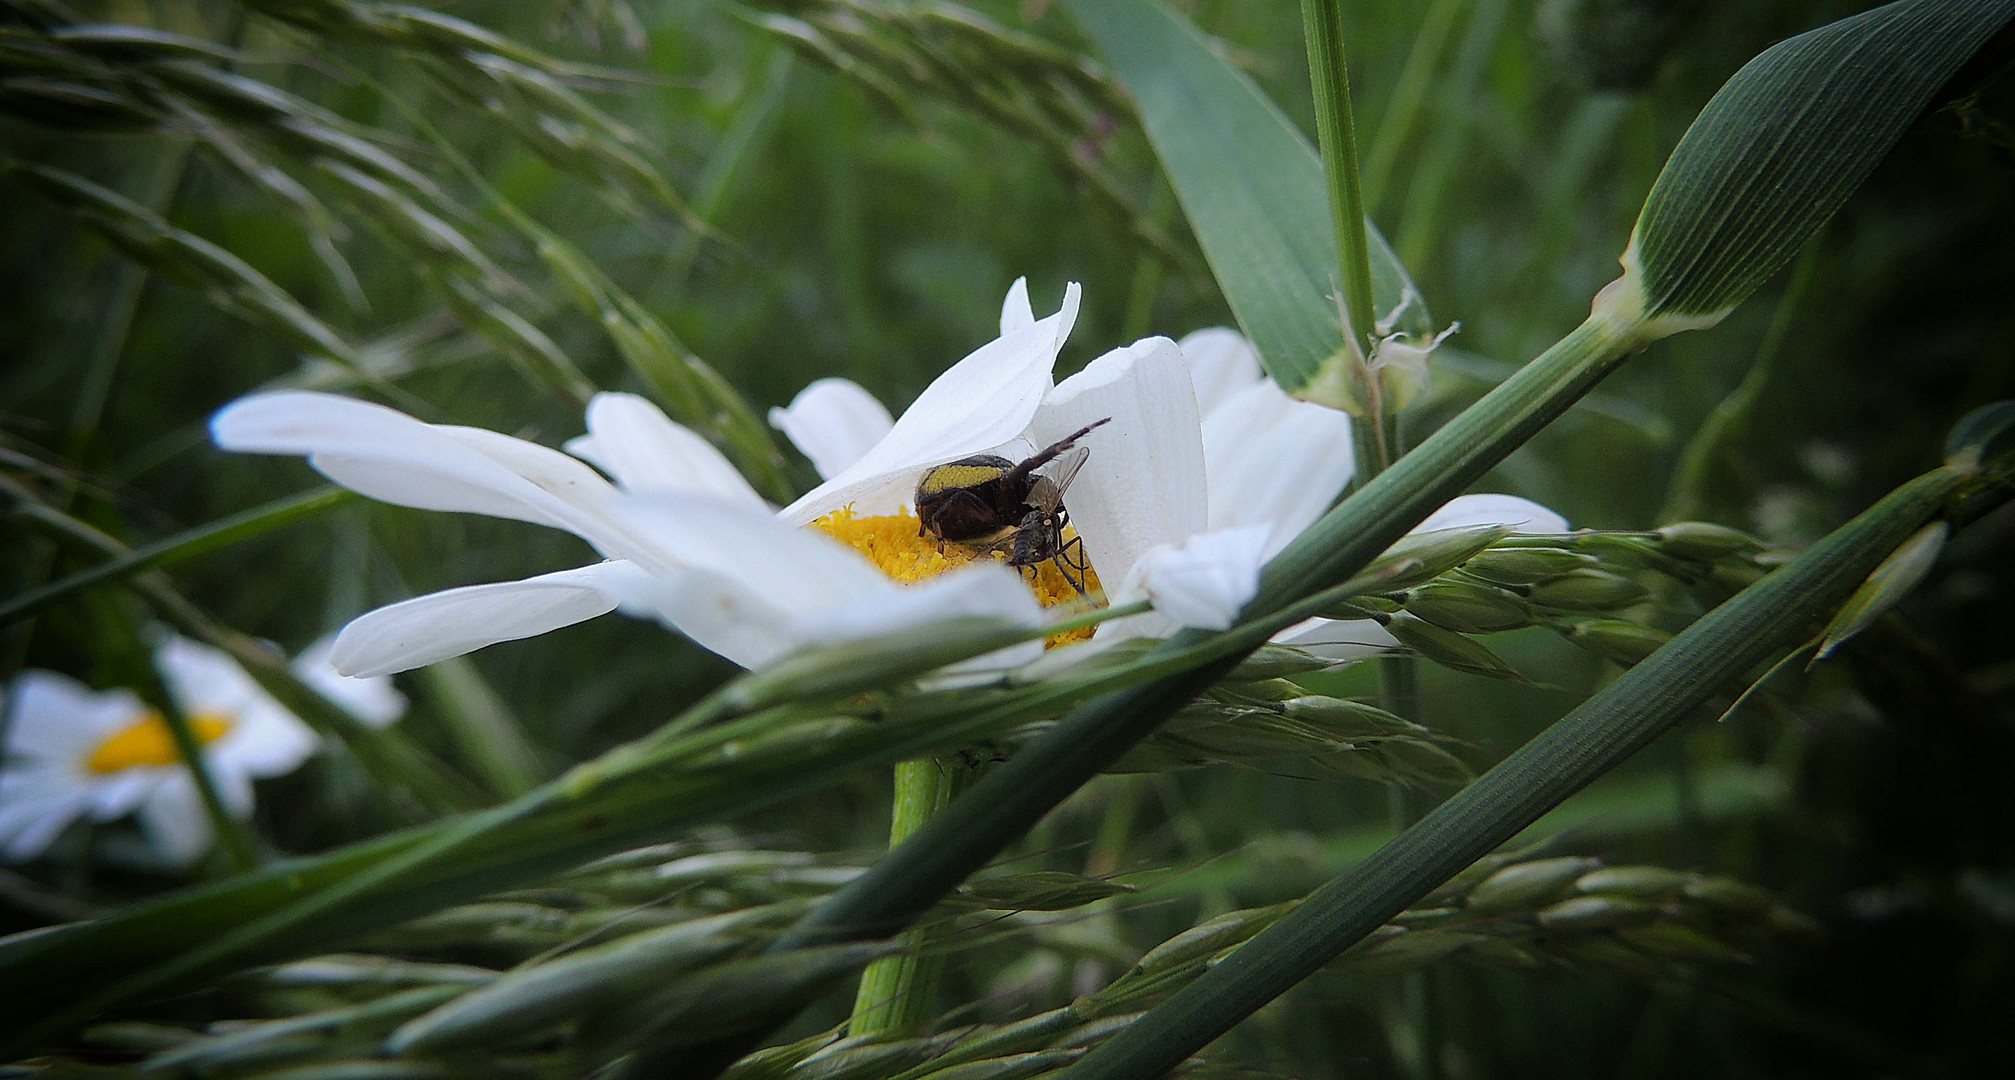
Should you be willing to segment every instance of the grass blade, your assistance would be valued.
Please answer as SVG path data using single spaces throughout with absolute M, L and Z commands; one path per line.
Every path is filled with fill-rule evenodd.
M 355 496 L 350 492 L 332 486 L 294 495 L 131 549 L 128 553 L 0 602 L 0 626 L 35 613 L 49 605 L 84 590 L 117 582 L 137 573 L 178 563 L 273 531 L 346 502 Z
M 1714 324 L 1779 269 L 1846 200 L 1951 80 L 2015 14 L 2011 0 L 1900 0 L 1781 42 L 1756 57 L 1733 76 L 1701 112 L 1669 159 L 1643 207 L 1623 259 L 1626 274 L 1604 294 L 1609 301 L 1646 314 L 1671 330 Z
M 1345 343 L 1338 311 L 1337 248 L 1321 162 L 1307 140 L 1250 79 L 1226 62 L 1193 26 L 1162 5 L 1143 0 L 1069 0 L 1068 6 L 1134 96 L 1148 134 L 1231 307 L 1273 377 L 1290 393 L 1331 404 L 1344 375 Z M 1374 225 L 1366 221 L 1375 321 L 1393 330 L 1432 336 L 1428 312 L 1405 270 Z
M 1297 911 L 1257 936 L 1206 974 L 1063 1074 L 1071 1080 L 1117 1080 L 1161 1075 L 1468 865 L 1501 845 L 1684 717 L 1720 687 L 1805 635 L 1852 591 L 1872 569 L 1940 510 L 1968 478 L 1941 468 L 1907 484 L 1794 561 L 1702 618 L 1644 663 L 1633 668 L 1363 862 L 1311 895 Z

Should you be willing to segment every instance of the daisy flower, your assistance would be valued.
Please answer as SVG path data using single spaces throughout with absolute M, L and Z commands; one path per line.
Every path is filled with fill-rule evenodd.
M 0 767 L 0 856 L 15 862 L 41 855 L 64 829 L 81 818 L 104 823 L 135 812 L 150 847 L 165 863 L 186 867 L 210 847 L 215 839 L 195 785 L 160 714 L 127 689 L 95 691 L 57 672 L 30 670 L 17 677 L 6 696 L 6 752 Z M 314 732 L 270 696 L 226 653 L 183 638 L 167 635 L 155 646 L 154 661 L 170 694 L 188 718 L 228 812 L 248 818 L 253 806 L 253 780 L 288 774 L 308 758 L 319 744 Z M 360 680 L 339 676 L 326 660 L 330 644 L 325 639 L 296 659 L 293 670 L 308 684 L 371 726 L 386 726 L 401 716 L 406 702 L 385 680 Z
M 1004 301 L 998 337 L 945 371 L 897 418 L 856 383 L 818 379 L 770 419 L 812 462 L 823 482 L 785 508 L 770 508 L 712 445 L 634 394 L 599 393 L 587 407 L 587 434 L 566 443 L 568 454 L 485 430 L 425 423 L 388 408 L 333 395 L 294 391 L 255 394 L 220 411 L 211 430 L 223 449 L 304 456 L 326 477 L 394 505 L 489 514 L 563 528 L 585 539 L 605 561 L 528 579 L 452 589 L 375 610 L 346 627 L 334 646 L 337 669 L 360 676 L 404 670 L 616 611 L 653 618 L 747 668 L 810 644 L 878 634 L 954 616 L 981 616 L 1036 627 L 1041 607 L 1078 600 L 1077 588 L 1052 561 L 1039 564 L 1028 582 L 989 553 L 925 536 L 913 511 L 918 481 L 930 467 L 986 453 L 1019 460 L 1096 421 L 1080 445 L 1091 451 L 1065 502 L 1086 560 L 1085 588 L 1118 604 L 1146 598 L 1155 610 L 1100 626 L 1101 641 L 1166 633 L 1178 626 L 1227 627 L 1256 590 L 1261 563 L 1324 512 L 1351 477 L 1349 418 L 1337 411 L 1289 398 L 1264 376 L 1249 345 L 1232 330 L 1204 330 L 1177 342 L 1156 336 L 1107 353 L 1058 384 L 1053 365 L 1077 315 L 1079 288 L 1069 285 L 1060 311 L 1037 320 L 1021 280 Z M 1034 658 L 1020 648 L 993 658 L 1002 665 Z

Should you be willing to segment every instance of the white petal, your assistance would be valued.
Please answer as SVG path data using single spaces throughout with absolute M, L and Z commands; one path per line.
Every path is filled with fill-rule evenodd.
M 831 479 L 846 470 L 889 434 L 894 423 L 884 405 L 856 383 L 842 378 L 821 378 L 807 385 L 786 408 L 771 408 L 768 422 L 787 436 L 796 448 L 809 459 L 822 479 Z
M 1221 630 L 1232 625 L 1241 609 L 1256 594 L 1268 545 L 1268 529 L 1261 525 L 1196 535 L 1180 545 L 1157 547 L 1143 558 L 1121 587 L 1119 602 L 1144 595 L 1154 603 L 1155 612 L 1177 625 Z
M 1278 643 L 1295 647 L 1332 660 L 1351 660 L 1385 654 L 1401 648 L 1401 643 L 1374 620 L 1340 620 L 1312 618 L 1276 634 L 1272 640 Z
M 745 667 L 762 666 L 796 647 L 798 619 L 893 587 L 893 583 L 853 550 L 813 531 L 787 525 L 772 516 L 694 496 L 626 497 L 615 512 L 633 528 L 653 533 L 679 552 L 681 565 L 652 575 L 624 600 L 625 613 L 652 617 L 708 649 Z
M 631 542 L 608 529 L 599 508 L 615 490 L 591 468 L 557 451 L 482 429 L 427 424 L 390 408 L 335 395 L 302 390 L 255 394 L 225 407 L 212 419 L 212 436 L 220 447 L 243 452 L 306 455 L 311 465 L 339 484 L 381 501 L 417 508 L 478 513 L 548 525 L 573 531 L 609 555 L 630 555 Z
M 171 634 L 164 634 L 154 645 L 154 662 L 175 701 L 191 717 L 205 714 L 236 722 L 241 714 L 253 709 L 277 704 L 230 655 L 207 645 Z
M 1511 527 L 1515 532 L 1529 534 L 1550 534 L 1570 532 L 1568 524 L 1561 515 L 1531 500 L 1505 494 L 1471 494 L 1457 497 L 1440 508 L 1411 531 L 1416 533 L 1472 526 L 1497 524 Z
M 1254 349 L 1238 331 L 1221 326 L 1195 331 L 1183 337 L 1178 344 L 1189 367 L 1200 409 L 1205 415 L 1233 394 L 1265 376 Z
M 634 563 L 612 561 L 517 581 L 470 586 L 430 594 L 377 609 L 352 621 L 338 635 L 330 657 L 337 671 L 359 677 L 389 674 L 431 664 L 497 643 L 534 636 L 614 611 L 630 585 L 647 577 Z
M 929 466 L 975 454 L 1005 443 L 1023 433 L 1050 388 L 1056 355 L 1074 322 L 1082 293 L 1076 282 L 1068 285 L 1062 309 L 1056 314 L 993 340 L 940 375 L 895 422 L 888 435 L 856 462 L 780 512 L 781 519 L 798 526 L 852 503 L 862 513 L 890 513 L 912 499 L 916 481 Z
M 92 774 L 84 781 L 89 816 L 94 820 L 102 822 L 117 819 L 132 811 L 161 783 L 185 768 L 178 762 L 169 765 L 130 767 L 108 775 L 100 776 Z
M 585 413 L 589 434 L 567 441 L 566 451 L 589 461 L 613 477 L 623 490 L 634 493 L 682 491 L 699 491 L 730 501 L 740 501 L 767 509 L 761 498 L 725 456 L 707 439 L 669 419 L 654 403 L 634 394 L 605 392 L 594 395 Z
M 18 676 L 9 690 L 1 714 L 6 725 L 6 756 L 9 760 L 22 757 L 68 762 L 88 755 L 104 738 L 141 720 L 147 713 L 147 706 L 127 690 L 97 692 L 59 673 L 31 669 Z
M 625 497 L 616 504 L 616 515 L 634 529 L 656 536 L 678 554 L 681 567 L 731 581 L 780 611 L 805 611 L 894 587 L 891 581 L 856 551 L 818 532 L 788 525 L 771 516 L 697 496 L 666 495 Z
M 157 787 L 140 809 L 139 819 L 151 846 L 174 866 L 187 867 L 208 850 L 214 841 L 214 834 L 192 781 L 186 775 Z
M 359 678 L 344 675 L 337 671 L 332 660 L 335 635 L 328 635 L 319 639 L 298 655 L 291 666 L 295 675 L 305 683 L 367 725 L 376 728 L 384 728 L 399 720 L 409 703 L 386 676 Z
M 0 856 L 11 862 L 25 861 L 40 855 L 65 828 L 85 813 L 88 794 L 82 787 L 51 771 L 0 773 Z
M 747 667 L 760 666 L 805 645 L 881 634 L 941 618 L 963 615 L 993 616 L 1032 626 L 1041 614 L 1032 594 L 1011 570 L 983 566 L 907 587 L 897 585 L 855 551 L 817 532 L 786 525 L 774 518 L 697 498 L 664 497 L 625 500 L 617 509 L 635 527 L 652 530 L 681 552 L 683 565 L 672 572 L 657 574 L 625 604 L 626 612 L 651 615 L 709 649 Z
M 1209 485 L 1209 528 L 1218 529 L 1261 524 L 1273 525 L 1272 543 L 1283 547 L 1324 512 L 1348 482 L 1353 472 L 1352 440 L 1349 417 L 1340 411 L 1290 398 L 1269 378 L 1260 378 L 1230 395 L 1203 418 L 1203 441 Z
M 1041 606 L 1018 573 L 1002 565 L 978 564 L 907 586 L 897 586 L 825 610 L 810 612 L 797 621 L 796 635 L 805 643 L 825 643 L 883 635 L 951 618 L 986 618 L 1025 628 L 1037 627 L 1042 617 Z M 1041 641 L 1028 642 L 1040 653 Z
M 1004 300 L 1000 317 L 1000 334 L 1004 336 L 1033 325 L 1036 321 L 1029 297 L 1026 278 L 1018 277 L 1011 286 Z
M 205 749 L 205 757 L 221 787 L 245 783 L 241 774 L 272 776 L 291 771 L 314 752 L 320 742 L 314 732 L 270 695 L 230 655 L 204 644 L 169 634 L 155 645 L 154 658 L 172 695 L 189 716 L 208 715 L 228 721 L 225 732 Z M 249 787 L 243 795 L 249 800 Z
M 310 758 L 319 746 L 319 738 L 312 729 L 276 702 L 270 700 L 242 711 L 224 735 L 206 749 L 205 757 L 221 788 L 229 789 L 226 800 L 234 812 L 250 813 L 250 778 L 264 778 L 289 774 Z
M 745 668 L 758 668 L 789 653 L 796 645 L 792 615 L 756 595 L 734 579 L 690 568 L 649 576 L 622 603 L 624 614 L 653 620 L 709 650 Z
M 1123 580 L 1144 555 L 1157 546 L 1179 543 L 1207 528 L 1207 491 L 1200 421 L 1187 367 L 1175 343 L 1165 338 L 1149 338 L 1103 355 L 1056 387 L 1036 415 L 1030 434 L 1045 446 L 1096 420 L 1112 419 L 1083 438 L 1090 455 L 1064 502 L 1094 568 L 1107 580 Z

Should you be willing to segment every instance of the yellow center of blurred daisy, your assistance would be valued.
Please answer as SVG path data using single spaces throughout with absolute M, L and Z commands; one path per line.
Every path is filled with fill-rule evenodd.
M 979 549 L 956 543 L 942 543 L 921 533 L 917 517 L 907 510 L 887 516 L 857 516 L 849 506 L 814 521 L 811 526 L 854 548 L 888 576 L 904 584 L 931 578 L 955 568 L 984 560 L 1006 562 L 1006 552 Z M 1023 576 L 1041 604 L 1047 607 L 1081 600 L 1077 591 L 1052 559 L 1023 570 Z M 1091 637 L 1092 627 L 1053 636 L 1045 643 L 1050 647 Z M 1101 588 L 1096 572 L 1088 569 L 1083 577 L 1084 589 L 1097 600 Z M 1066 541 L 1076 534 L 1067 527 L 1064 533 Z
M 182 760 L 164 718 L 157 712 L 150 710 L 131 725 L 114 733 L 98 746 L 86 763 L 86 767 L 93 773 L 109 774 L 136 767 L 173 765 Z M 199 744 L 206 745 L 223 736 L 233 724 L 229 719 L 211 714 L 200 714 L 189 718 L 192 732 Z

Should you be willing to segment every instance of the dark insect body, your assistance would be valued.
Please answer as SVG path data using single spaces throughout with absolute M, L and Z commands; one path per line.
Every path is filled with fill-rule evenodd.
M 1033 571 L 1043 562 L 1054 560 L 1065 578 L 1083 596 L 1083 578 L 1088 569 L 1079 539 L 1062 536 L 1070 518 L 1062 503 L 1063 494 L 1089 455 L 1089 448 L 1075 447 L 1076 441 L 1112 418 L 1105 418 L 1086 426 L 1019 463 L 996 455 L 977 455 L 933 467 L 922 476 L 914 498 L 922 535 L 985 550 L 1006 552 L 1008 565 Z M 1059 462 L 1049 474 L 1037 472 L 1053 461 Z

